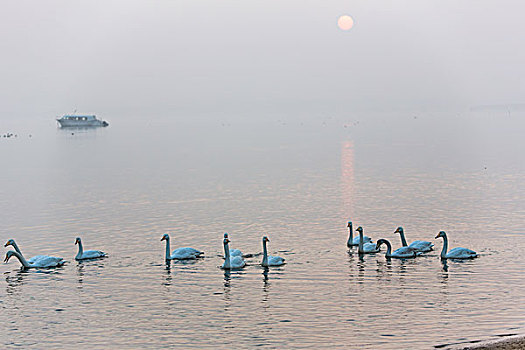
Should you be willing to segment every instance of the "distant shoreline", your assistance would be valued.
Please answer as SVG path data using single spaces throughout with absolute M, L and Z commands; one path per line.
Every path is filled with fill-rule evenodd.
M 481 341 L 478 343 L 466 345 L 465 344 L 453 346 L 447 349 L 456 350 L 518 350 L 525 349 L 525 335 L 512 335 L 514 336 L 503 337 L 499 339 L 490 340 L 486 341 Z

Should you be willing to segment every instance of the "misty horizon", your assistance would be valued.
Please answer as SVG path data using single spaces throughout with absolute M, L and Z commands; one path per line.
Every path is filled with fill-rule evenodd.
M 114 114 L 240 113 L 247 114 L 253 111 L 276 113 L 347 113 L 373 111 L 396 111 L 467 110 L 473 106 L 524 104 L 524 55 L 521 43 L 525 25 L 521 18 L 521 12 L 492 1 L 463 1 L 402 2 L 405 6 L 395 6 L 386 1 L 349 3 L 338 1 L 319 4 L 309 3 L 227 2 L 185 3 L 173 1 L 121 1 L 103 2 L 21 1 L 5 3 L 0 14 L 0 30 L 3 44 L 0 118 L 33 115 L 54 115 L 72 112 Z M 355 20 L 354 28 L 345 32 L 337 27 L 337 17 L 350 14 Z

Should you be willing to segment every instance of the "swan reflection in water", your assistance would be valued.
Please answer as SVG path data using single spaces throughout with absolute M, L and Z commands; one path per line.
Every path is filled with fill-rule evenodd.
M 263 279 L 264 285 L 265 287 L 269 285 L 270 285 L 269 278 L 269 273 L 268 275 L 269 269 L 268 267 L 263 267 Z
M 269 301 L 270 289 L 271 283 L 269 280 L 269 268 L 267 267 L 263 267 L 263 273 L 262 271 L 263 279 L 263 286 L 262 290 L 263 292 L 262 299 L 262 303 L 265 305 L 262 307 L 266 309 L 270 307 L 268 303 Z
M 172 278 L 171 269 L 171 265 L 170 261 L 167 261 L 166 264 L 164 271 L 165 275 L 164 281 L 162 284 L 162 285 L 167 286 L 171 286 L 173 277 Z
M 77 287 L 81 289 L 83 287 L 82 285 L 84 278 L 84 264 L 80 263 L 77 266 L 77 277 L 79 285 L 79 286 Z
M 364 277 L 366 265 L 366 262 L 363 255 L 361 254 L 359 254 L 358 262 L 357 263 L 358 271 L 357 280 L 358 284 L 363 284 L 364 282 Z
M 390 281 L 392 277 L 392 263 L 391 259 L 378 259 L 376 263 L 377 268 L 376 266 L 377 279 L 380 280 L 385 279 L 386 281 Z
M 77 268 L 76 272 L 79 285 L 78 288 L 82 288 L 82 284 L 83 284 L 86 273 L 86 268 L 90 266 L 94 266 L 98 269 L 93 273 L 98 274 L 97 270 L 105 267 L 105 262 L 101 259 L 95 260 L 97 259 L 92 259 L 94 260 L 81 260 L 77 262 Z
M 19 287 L 23 285 L 25 276 L 29 273 L 25 270 L 18 270 L 13 276 L 9 273 L 6 274 L 6 283 L 7 281 L 6 292 L 9 294 L 16 294 L 20 292 Z
M 445 259 L 443 259 L 441 260 L 442 266 L 443 271 L 448 272 L 448 267 L 447 260 Z M 448 273 L 447 276 L 448 278 Z
M 231 271 L 225 269 L 224 274 L 223 295 L 224 302 L 225 302 L 224 306 L 224 310 L 226 311 L 230 309 L 231 303 L 231 299 L 230 295 L 231 289 Z

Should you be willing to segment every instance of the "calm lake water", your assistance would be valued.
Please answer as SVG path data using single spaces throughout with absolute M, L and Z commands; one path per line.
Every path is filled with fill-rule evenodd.
M 525 253 L 525 209 L 524 114 L 488 113 L 372 115 L 361 114 L 345 118 L 330 117 L 274 116 L 203 117 L 103 116 L 111 126 L 93 130 L 59 130 L 50 116 L 2 121 L 0 133 L 16 133 L 18 137 L 0 139 L 0 210 L 2 243 L 14 237 L 27 258 L 39 254 L 62 256 L 70 262 L 61 269 L 20 271 L 17 259 L 0 265 L 0 348 L 68 348 L 75 344 L 83 348 L 277 348 L 423 349 L 508 334 L 525 333 Z M 402 225 L 409 241 L 420 239 L 436 242 L 436 251 L 411 261 L 386 261 L 383 254 L 360 257 L 346 248 L 348 218 L 364 228 L 366 236 L 389 239 L 395 248 L 401 246 L 395 227 Z M 261 236 L 270 236 L 269 252 L 285 257 L 287 265 L 267 271 L 258 266 L 261 256 L 250 258 L 244 270 L 227 274 L 220 270 L 223 232 L 230 233 L 231 246 L 253 254 L 261 252 Z M 206 251 L 205 260 L 164 265 L 162 234 L 169 232 L 173 247 L 190 246 Z M 433 240 L 440 229 L 449 233 L 450 247 L 463 246 L 477 251 L 481 256 L 473 261 L 440 263 L 441 240 Z M 108 259 L 75 263 L 75 236 L 82 236 L 85 249 L 101 249 L 109 254 Z

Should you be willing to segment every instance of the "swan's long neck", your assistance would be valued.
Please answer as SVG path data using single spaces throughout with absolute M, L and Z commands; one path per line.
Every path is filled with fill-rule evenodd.
M 361 229 L 359 232 L 359 243 L 358 252 L 360 253 L 364 253 L 363 247 L 364 243 L 363 231 Z
M 349 226 L 349 237 L 347 242 L 347 246 L 349 247 L 352 246 L 353 242 L 353 228 L 351 223 Z
M 230 264 L 230 257 L 229 246 L 227 242 L 225 242 L 224 245 L 225 256 L 225 260 L 224 265 L 223 265 L 225 269 L 229 269 L 231 265 Z
M 23 255 L 21 251 L 16 243 L 16 241 L 15 243 L 14 240 L 12 245 L 16 252 L 20 254 L 22 257 Z
M 78 244 L 78 252 L 76 257 L 77 259 L 81 257 L 82 257 L 83 253 L 83 246 L 81 241 L 79 239 Z
M 445 258 L 448 248 L 448 239 L 446 235 L 444 235 L 443 238 L 443 247 L 441 253 L 441 258 Z
M 267 247 L 266 240 L 263 240 L 263 257 L 262 264 L 263 266 L 267 266 L 268 264 L 268 258 Z
M 20 262 L 25 268 L 29 268 L 30 266 L 30 265 L 23 256 L 23 255 L 15 251 L 13 255 L 17 257 Z
M 392 250 L 391 243 L 387 240 L 383 240 L 380 242 L 384 243 L 387 247 L 387 251 L 385 255 L 386 257 L 390 257 L 391 255 Z
M 399 231 L 402 243 L 403 248 L 404 247 L 408 246 L 404 233 L 404 231 L 402 230 Z
M 166 239 L 166 245 L 165 258 L 166 260 L 170 260 L 171 257 L 170 252 L 170 241 L 169 237 L 167 238 Z

